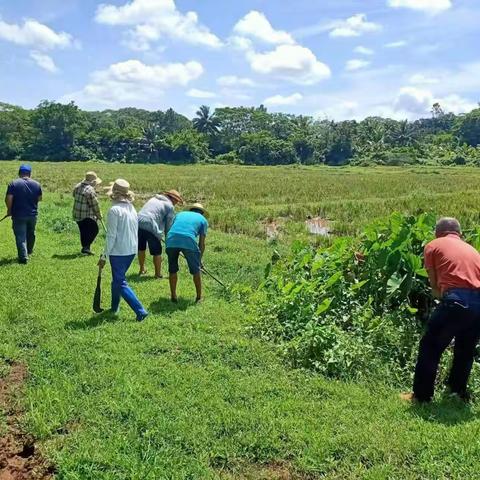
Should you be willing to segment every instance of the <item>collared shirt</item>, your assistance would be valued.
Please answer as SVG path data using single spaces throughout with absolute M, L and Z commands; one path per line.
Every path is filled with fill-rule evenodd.
M 140 211 L 138 215 L 139 227 L 140 228 L 151 233 L 160 239 L 169 232 L 175 216 L 175 212 L 173 204 L 168 197 L 161 195 L 156 195 L 156 196 L 147 201 L 147 202 Z
M 42 194 L 42 190 L 40 184 L 31 178 L 23 177 L 15 180 L 10 183 L 7 190 L 7 195 L 13 195 L 13 201 L 11 214 L 13 218 L 32 217 L 36 217 L 38 212 L 38 202 Z
M 186 211 L 178 214 L 168 234 L 166 244 L 166 248 L 177 248 L 196 251 L 199 251 L 199 247 L 196 240 L 198 236 L 206 236 L 208 229 L 208 222 L 202 214 L 196 212 Z
M 436 274 L 438 286 L 442 295 L 450 289 L 480 289 L 480 253 L 470 245 L 461 239 L 459 235 L 452 233 L 434 240 L 425 246 L 425 268 L 434 270 Z
M 101 218 L 101 213 L 99 204 L 94 187 L 88 183 L 84 182 L 80 182 L 75 188 L 73 192 L 74 201 L 73 210 L 73 217 L 76 222 L 81 221 L 87 218 L 90 218 L 96 220 Z
M 131 203 L 127 201 L 114 202 L 107 215 L 107 227 L 106 244 L 104 254 L 107 257 L 111 255 L 116 256 L 124 256 L 137 254 L 138 249 L 138 223 L 137 212 Z

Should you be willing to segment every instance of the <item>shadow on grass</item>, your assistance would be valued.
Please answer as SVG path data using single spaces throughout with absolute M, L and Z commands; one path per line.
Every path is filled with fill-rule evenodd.
M 54 254 L 52 257 L 52 259 L 64 260 L 71 260 L 79 258 L 87 258 L 89 257 L 85 255 L 80 253 L 75 253 L 71 254 L 66 254 L 62 255 L 58 254 Z
M 188 301 L 184 299 L 178 299 L 178 303 L 173 303 L 170 299 L 162 298 L 157 301 L 150 304 L 150 313 L 157 314 L 170 315 L 178 311 L 186 311 L 190 307 L 196 304 L 192 301 Z
M 114 323 L 118 321 L 118 317 L 110 311 L 106 311 L 99 314 L 94 315 L 87 320 L 83 321 L 73 321 L 65 323 L 65 329 L 70 330 L 78 330 L 91 329 L 109 323 Z
M 127 276 L 127 279 L 129 283 L 135 283 L 156 282 L 161 282 L 165 280 L 165 277 L 161 279 L 158 279 L 153 276 L 148 275 L 144 275 L 132 274 Z
M 452 426 L 472 421 L 476 419 L 476 415 L 472 411 L 470 405 L 459 400 L 446 397 L 443 397 L 440 401 L 429 404 L 413 404 L 410 408 L 410 413 L 415 416 L 429 422 L 441 424 L 448 426 Z
M 0 267 L 5 266 L 6 266 L 18 263 L 18 260 L 15 258 L 2 258 L 4 259 L 0 259 Z

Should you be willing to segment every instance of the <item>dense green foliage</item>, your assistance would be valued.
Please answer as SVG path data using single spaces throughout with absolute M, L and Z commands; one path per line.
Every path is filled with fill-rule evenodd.
M 180 304 L 169 303 L 168 282 L 138 277 L 133 266 L 129 280 L 153 315 L 140 325 L 124 304 L 119 318 L 91 315 L 91 301 L 96 279 L 96 259 L 77 256 L 80 248 L 77 229 L 71 218 L 71 188 L 88 169 L 95 168 L 106 183 L 119 176 L 129 180 L 136 193 L 137 210 L 151 193 L 176 186 L 189 201 L 202 199 L 209 208 L 212 228 L 207 239 L 206 265 L 228 284 L 243 283 L 256 290 L 275 247 L 282 256 L 292 238 L 309 237 L 304 224 L 306 214 L 325 214 L 339 234 L 356 233 L 376 218 L 388 216 L 394 209 L 413 214 L 419 209 L 458 215 L 466 225 L 477 223 L 480 170 L 473 168 L 350 168 L 199 166 L 50 163 L 34 163 L 34 176 L 44 184 L 45 197 L 40 209 L 37 250 L 28 266 L 14 264 L 15 248 L 9 220 L 0 224 L 0 299 L 0 326 L 0 376 L 5 375 L 12 360 L 28 363 L 29 377 L 17 401 L 25 407 L 23 427 L 37 438 L 37 447 L 56 465 L 58 480 L 274 480 L 282 479 L 369 480 L 470 479 L 478 477 L 480 403 L 465 407 L 445 397 L 426 407 L 409 407 L 398 400 L 398 390 L 375 378 L 368 383 L 336 381 L 306 371 L 286 367 L 271 344 L 244 331 L 253 322 L 243 307 L 207 278 L 205 303 L 195 306 L 193 286 L 183 262 L 179 279 Z M 271 246 L 265 240 L 264 221 L 285 219 L 280 239 Z M 4 183 L 16 175 L 18 162 L 1 162 L 0 177 Z M 108 268 L 104 280 L 104 306 L 109 305 Z M 97 253 L 103 248 L 103 233 L 94 246 Z M 406 313 L 402 321 L 414 320 L 414 314 Z M 0 412 L 0 432 L 4 427 L 4 415 Z M 103 213 L 109 202 L 102 196 Z
M 212 112 L 208 106 L 201 106 L 192 121 L 172 110 L 152 112 L 133 108 L 95 112 L 82 111 L 72 103 L 66 104 L 45 101 L 32 111 L 0 103 L 0 159 L 59 160 L 95 160 L 131 163 L 195 163 L 208 161 L 222 163 L 244 163 L 250 165 L 314 164 L 343 165 L 350 163 L 363 166 L 372 164 L 393 165 L 435 164 L 450 165 L 480 165 L 480 108 L 464 115 L 445 114 L 439 104 L 434 105 L 431 117 L 410 122 L 371 117 L 359 122 L 355 121 L 334 122 L 327 120 L 315 120 L 309 117 L 267 112 L 266 107 L 252 108 L 219 108 Z
M 256 299 L 260 321 L 257 327 L 263 335 L 280 343 L 284 352 L 296 366 L 312 368 L 328 376 L 345 379 L 371 378 L 376 376 L 402 384 L 407 382 L 412 373 L 420 333 L 433 305 L 428 285 L 428 277 L 423 265 L 423 248 L 432 239 L 436 219 L 434 215 L 406 216 L 395 213 L 386 221 L 377 221 L 366 227 L 359 239 L 343 238 L 335 240 L 331 246 L 317 249 L 307 245 L 295 244 L 291 255 L 281 261 L 277 258 L 268 268 L 263 290 L 263 301 Z M 478 230 L 468 235 L 478 247 Z

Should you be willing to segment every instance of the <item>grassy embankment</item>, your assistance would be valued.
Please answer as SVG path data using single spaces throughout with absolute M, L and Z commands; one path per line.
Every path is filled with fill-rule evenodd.
M 105 181 L 125 176 L 142 198 L 162 188 L 179 188 L 189 200 L 203 200 L 211 212 L 212 231 L 208 240 L 207 265 L 228 282 L 258 283 L 272 250 L 265 240 L 263 222 L 284 217 L 282 244 L 299 235 L 306 238 L 303 222 L 307 215 L 328 217 L 338 233 L 353 233 L 366 222 L 395 210 L 415 212 L 424 208 L 459 216 L 468 223 L 477 218 L 480 171 L 467 169 L 426 169 L 418 170 L 206 167 L 170 167 L 72 164 L 34 164 L 36 176 L 44 183 L 45 199 L 39 224 L 38 247 L 30 264 L 24 268 L 12 262 L 15 252 L 8 221 L 0 225 L 0 373 L 6 371 L 6 360 L 27 361 L 31 375 L 25 389 L 26 429 L 36 435 L 46 455 L 57 465 L 59 479 L 128 479 L 287 478 L 370 479 L 477 478 L 480 452 L 478 406 L 465 409 L 447 403 L 413 410 L 397 401 L 396 392 L 376 381 L 369 386 L 328 381 L 304 372 L 292 371 L 282 365 L 271 346 L 245 334 L 249 320 L 240 305 L 226 297 L 215 284 L 207 279 L 207 298 L 204 304 L 194 307 L 192 287 L 184 269 L 180 282 L 181 303 L 174 307 L 168 302 L 168 282 L 136 278 L 133 268 L 131 282 L 153 315 L 143 324 L 137 324 L 126 307 L 117 321 L 92 315 L 90 309 L 96 274 L 95 259 L 77 257 L 78 243 L 75 226 L 70 220 L 70 189 L 87 168 L 95 168 Z M 4 184 L 15 175 L 16 163 L 0 163 L 0 177 Z M 108 304 L 108 270 L 105 275 L 104 302 Z

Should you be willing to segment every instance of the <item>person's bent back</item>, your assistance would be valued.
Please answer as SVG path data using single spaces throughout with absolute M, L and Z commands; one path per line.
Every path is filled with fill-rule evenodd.
M 19 263 L 26 264 L 30 255 L 32 254 L 35 243 L 35 231 L 38 212 L 38 203 L 42 198 L 42 190 L 40 185 L 37 181 L 30 179 L 32 168 L 28 165 L 22 165 L 19 170 L 19 178 L 10 183 L 7 190 L 5 201 L 7 209 L 7 215 L 12 216 L 12 225 L 16 241 Z
M 179 213 L 176 217 L 174 222 L 168 233 L 166 244 L 166 249 L 169 265 L 169 275 L 171 294 L 171 298 L 173 302 L 177 302 L 177 294 L 176 290 L 177 282 L 177 274 L 179 270 L 179 257 L 182 253 L 186 260 L 196 288 L 196 301 L 200 302 L 202 298 L 202 288 L 201 279 L 202 259 L 205 249 L 205 244 L 208 227 L 208 222 L 205 217 L 206 212 L 204 208 L 201 204 L 194 204 L 189 211 Z

